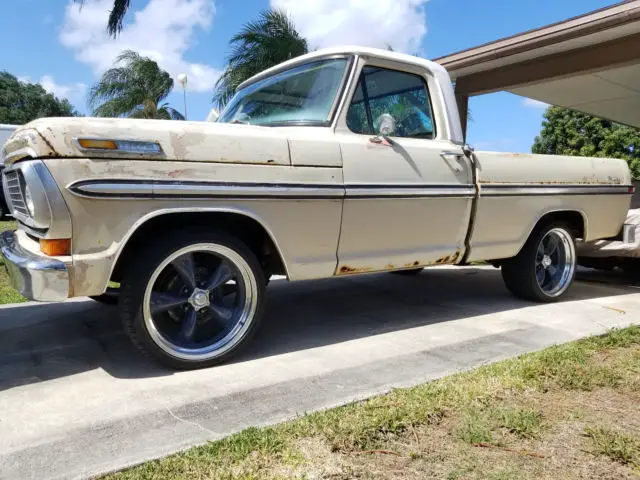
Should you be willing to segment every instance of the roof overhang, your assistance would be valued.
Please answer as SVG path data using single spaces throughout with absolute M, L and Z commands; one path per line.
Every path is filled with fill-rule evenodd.
M 640 0 L 634 0 L 617 4 L 588 14 L 456 53 L 436 60 L 448 70 L 456 85 L 456 94 L 467 96 L 502 91 L 507 91 L 548 103 L 572 108 L 616 121 L 640 127 Z

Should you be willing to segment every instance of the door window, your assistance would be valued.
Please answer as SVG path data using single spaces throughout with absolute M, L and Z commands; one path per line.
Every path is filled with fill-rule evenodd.
M 434 139 L 435 129 L 427 85 L 423 78 L 417 75 L 399 71 L 370 66 L 365 66 L 361 74 L 358 85 L 347 114 L 347 124 L 350 130 L 357 134 L 373 135 L 377 134 L 381 116 L 385 114 L 391 115 L 395 122 L 395 132 L 389 136 L 412 138 Z

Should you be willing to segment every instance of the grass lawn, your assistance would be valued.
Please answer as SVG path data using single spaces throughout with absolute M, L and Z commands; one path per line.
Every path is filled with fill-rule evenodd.
M 631 479 L 640 477 L 640 327 L 635 326 L 549 349 L 407 389 L 400 389 L 367 401 L 304 416 L 289 422 L 266 428 L 251 428 L 222 440 L 118 473 L 107 475 L 107 479 L 328 479 L 337 480 L 360 479 L 557 479 Z
M 9 286 L 9 279 L 4 267 L 4 263 L 2 259 L 0 259 L 0 304 L 18 303 L 26 301 L 23 297 L 18 294 L 13 288 Z M 13 229 L 15 228 L 15 222 L 7 221 L 0 221 L 0 232 Z

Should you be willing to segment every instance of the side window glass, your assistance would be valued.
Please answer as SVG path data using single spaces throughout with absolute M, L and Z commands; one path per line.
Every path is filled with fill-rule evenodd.
M 358 85 L 347 114 L 347 125 L 353 133 L 372 135 L 377 133 L 381 115 L 388 114 L 394 118 L 396 125 L 396 129 L 392 136 L 399 137 L 433 139 L 435 135 L 435 130 L 426 82 L 422 77 L 409 73 L 375 67 L 368 66 L 363 69 Z

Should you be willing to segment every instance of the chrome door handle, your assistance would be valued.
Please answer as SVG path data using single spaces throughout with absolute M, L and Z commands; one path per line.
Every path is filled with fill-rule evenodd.
M 455 172 L 461 172 L 462 168 L 459 162 L 460 158 L 464 157 L 464 153 L 460 152 L 448 151 L 443 151 L 440 155 L 449 165 Z

